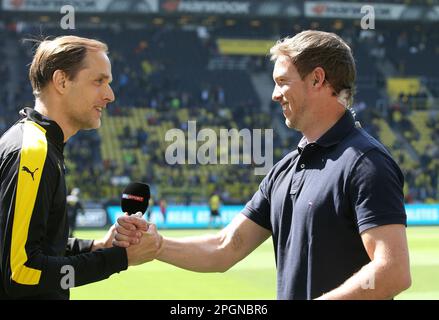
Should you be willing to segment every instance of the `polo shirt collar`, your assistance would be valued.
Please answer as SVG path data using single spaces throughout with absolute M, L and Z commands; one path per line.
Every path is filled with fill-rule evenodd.
M 325 133 L 314 143 L 323 147 L 329 147 L 338 143 L 350 132 L 355 125 L 355 120 L 352 115 L 350 111 L 346 110 L 343 116 Z M 300 154 L 308 143 L 308 142 L 305 136 L 303 136 L 298 145 L 298 150 Z
M 350 111 L 346 110 L 344 114 L 336 123 L 333 127 L 332 127 L 316 141 L 317 144 L 324 147 L 329 147 L 338 143 L 351 131 L 355 124 L 355 121 Z

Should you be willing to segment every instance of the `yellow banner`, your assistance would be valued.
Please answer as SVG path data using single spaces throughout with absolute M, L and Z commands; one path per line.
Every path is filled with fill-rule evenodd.
M 261 40 L 239 39 L 218 39 L 217 42 L 220 53 L 224 55 L 252 55 L 263 56 L 268 55 L 270 49 L 276 42 L 272 40 Z
M 401 92 L 406 95 L 411 94 L 415 94 L 419 92 L 421 86 L 419 78 L 387 78 L 387 92 L 389 96 L 390 96 L 392 100 L 398 99 Z

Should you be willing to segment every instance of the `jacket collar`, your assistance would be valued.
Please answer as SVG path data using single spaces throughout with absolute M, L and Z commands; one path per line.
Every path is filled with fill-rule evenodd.
M 22 119 L 26 119 L 32 121 L 36 123 L 45 129 L 47 138 L 62 152 L 65 144 L 64 141 L 64 135 L 62 130 L 60 126 L 56 122 L 45 116 L 41 114 L 32 108 L 26 107 L 19 112 L 22 117 Z

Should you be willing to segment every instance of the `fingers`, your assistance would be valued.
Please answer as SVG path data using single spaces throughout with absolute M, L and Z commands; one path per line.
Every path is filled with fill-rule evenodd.
M 134 229 L 135 230 L 129 230 L 125 227 L 121 225 L 117 224 L 116 225 L 116 234 L 123 235 L 132 238 L 139 238 L 142 236 L 142 232 L 143 231 Z
M 151 223 L 150 223 L 148 227 L 148 231 L 146 232 L 151 233 L 155 234 L 158 233 L 157 230 L 157 228 L 155 224 Z
M 103 246 L 104 248 L 108 248 L 112 247 L 112 242 L 113 242 L 116 231 L 116 226 L 114 223 L 107 232 L 103 239 L 102 240 Z
M 117 218 L 116 227 L 117 230 L 117 226 L 120 226 L 127 230 L 136 230 L 136 226 L 132 223 L 132 218 L 129 216 L 122 216 Z
M 115 230 L 114 239 L 112 243 L 115 246 L 123 247 L 127 248 L 131 245 L 138 244 L 143 233 L 148 230 L 148 223 L 139 215 L 132 215 L 130 216 L 126 215 L 119 217 L 114 227 Z
M 138 245 L 132 245 L 127 249 L 128 265 L 135 265 L 147 262 L 152 260 L 156 258 L 161 248 L 162 240 L 161 236 L 158 233 L 155 225 L 151 224 L 147 232 L 142 232 L 143 234 Z M 120 235 L 119 240 L 122 241 L 127 241 L 126 236 Z
M 123 215 L 125 216 L 120 216 L 117 220 L 117 224 L 128 230 L 134 230 L 139 229 L 137 230 L 147 231 L 148 229 L 148 224 L 146 220 L 141 217 L 134 215 L 129 216 L 127 215 Z
M 111 225 L 111 226 L 108 232 L 109 233 L 114 234 L 114 233 L 116 230 L 116 224 L 115 224 Z
M 129 247 L 130 245 L 137 244 L 140 242 L 140 239 L 142 235 L 142 233 L 141 232 L 139 237 L 136 237 L 138 236 L 132 237 L 116 232 L 115 236 L 114 237 L 113 245 L 124 247 Z
M 125 215 L 123 216 L 118 217 L 117 222 L 120 225 L 129 230 L 134 230 L 138 228 L 143 229 L 145 232 L 147 229 L 147 225 L 146 220 L 145 220 L 140 217 L 136 215 L 130 215 L 132 216 Z
M 159 249 L 161 247 L 162 237 L 159 233 L 158 234 L 157 228 L 155 224 L 150 224 L 147 233 L 148 235 L 148 233 L 155 236 L 156 238 L 156 244 Z
M 130 245 L 130 243 L 126 241 L 119 241 L 115 239 L 112 242 L 113 246 L 123 247 L 124 248 L 128 248 Z

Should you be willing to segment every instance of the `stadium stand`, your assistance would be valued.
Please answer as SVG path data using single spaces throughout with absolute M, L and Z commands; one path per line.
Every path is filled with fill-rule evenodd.
M 166 197 L 168 202 L 185 204 L 205 203 L 213 192 L 220 191 L 224 203 L 246 203 L 257 189 L 262 177 L 254 175 L 255 165 L 168 165 L 165 160 L 166 148 L 170 145 L 164 138 L 168 129 L 177 128 L 186 132 L 188 120 L 197 120 L 197 129 L 210 128 L 217 132 L 222 128 L 274 128 L 274 156 L 276 161 L 296 146 L 301 136 L 279 124 L 282 119 L 278 106 L 263 99 L 261 92 L 270 92 L 272 65 L 266 55 L 223 53 L 219 40 L 230 39 L 262 40 L 273 43 L 280 38 L 309 28 L 336 32 L 350 43 L 353 49 L 358 71 L 357 92 L 353 108 L 366 130 L 385 144 L 401 165 L 406 179 L 406 202 L 439 202 L 438 174 L 439 170 L 439 79 L 438 68 L 433 68 L 439 55 L 439 40 L 433 24 L 410 23 L 380 22 L 380 31 L 362 30 L 357 22 L 337 19 L 314 19 L 299 17 L 292 22 L 268 20 L 258 24 L 247 19 L 225 20 L 206 26 L 180 25 L 171 19 L 146 26 L 107 20 L 98 27 L 86 22 L 75 30 L 63 30 L 49 23 L 42 31 L 40 26 L 26 21 L 0 24 L 0 79 L 9 86 L 0 86 L 0 134 L 15 121 L 20 107 L 33 104 L 31 89 L 27 79 L 27 70 L 32 54 L 32 41 L 20 45 L 20 39 L 33 35 L 51 35 L 73 34 L 97 38 L 108 43 L 113 67 L 115 101 L 104 116 L 102 128 L 97 131 L 81 132 L 66 145 L 67 181 L 69 188 L 80 185 L 85 200 L 113 200 L 119 198 L 121 186 L 131 180 L 146 181 L 152 185 L 159 198 Z M 383 3 L 437 4 L 436 0 L 383 1 Z M 399 91 L 403 86 L 400 78 L 412 78 L 415 89 Z M 269 79 L 264 82 L 256 81 L 262 77 Z

